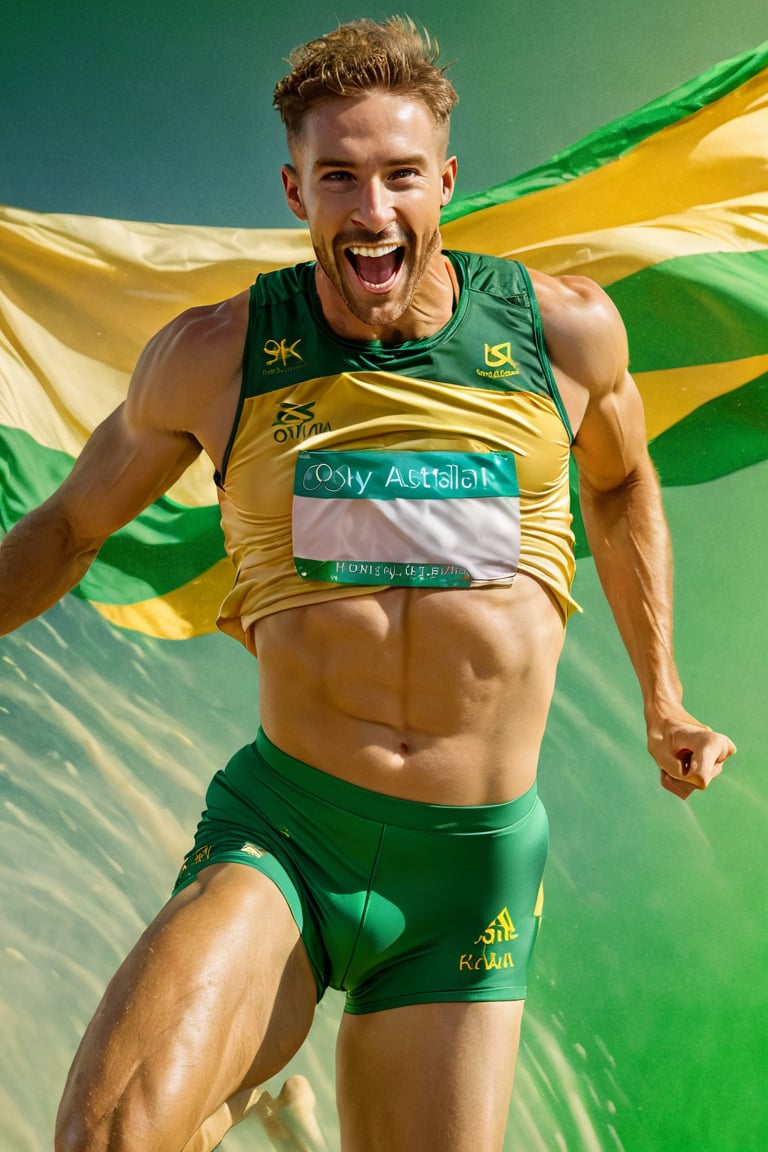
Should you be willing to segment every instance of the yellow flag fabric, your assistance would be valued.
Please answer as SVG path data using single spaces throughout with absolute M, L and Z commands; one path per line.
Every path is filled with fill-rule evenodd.
M 766 419 L 768 372 L 768 44 L 692 80 L 688 85 L 588 138 L 541 168 L 449 208 L 442 228 L 445 246 L 515 258 L 550 274 L 587 274 L 605 287 L 621 311 L 629 332 L 633 371 L 645 400 L 652 452 L 664 484 L 697 483 L 768 458 Z M 123 399 L 139 352 L 154 332 L 188 306 L 217 301 L 245 288 L 263 271 L 313 257 L 308 235 L 300 229 L 258 230 L 179 226 L 35 213 L 0 207 L 0 523 L 5 529 L 58 485 L 93 428 Z M 232 574 L 223 549 L 210 466 L 200 459 L 163 498 L 108 542 L 77 591 L 113 623 L 157 636 L 182 638 L 210 630 Z M 575 510 L 580 553 L 586 550 Z M 718 430 L 715 448 L 707 429 Z

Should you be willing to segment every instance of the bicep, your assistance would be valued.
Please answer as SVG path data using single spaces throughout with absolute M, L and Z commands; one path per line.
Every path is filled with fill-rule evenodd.
M 619 487 L 631 477 L 649 465 L 646 426 L 642 401 L 636 385 L 628 373 L 624 371 L 612 388 L 589 402 L 574 443 L 573 450 L 582 486 L 597 492 L 607 492 Z
M 70 535 L 85 546 L 97 547 L 110 535 L 132 519 L 173 484 L 200 452 L 200 446 L 191 435 L 138 426 L 127 418 L 125 405 L 121 405 L 93 432 L 66 480 L 46 503 L 46 511 L 64 520 Z
M 546 345 L 575 434 L 573 453 L 583 485 L 597 492 L 607 492 L 619 487 L 647 462 L 646 429 L 642 402 L 637 388 L 628 371 L 629 352 L 626 332 L 618 310 L 603 290 L 593 282 L 582 277 L 549 278 L 538 276 L 535 281 L 544 324 Z

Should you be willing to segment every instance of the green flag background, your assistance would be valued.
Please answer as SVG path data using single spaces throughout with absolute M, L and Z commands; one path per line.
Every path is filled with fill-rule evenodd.
M 553 824 L 547 895 L 507 1149 L 763 1152 L 768 1111 L 764 1093 L 768 939 L 759 914 L 766 897 L 766 808 L 759 782 L 767 619 L 761 581 L 766 559 L 766 223 L 768 212 L 765 21 L 757 3 L 726 15 L 712 4 L 673 14 L 654 6 L 591 4 L 587 12 L 545 4 L 440 15 L 436 4 L 410 11 L 437 31 L 461 92 L 453 140 L 464 166 L 458 201 L 446 224 L 446 242 L 522 256 L 545 270 L 582 269 L 602 281 L 624 313 L 675 545 L 678 656 L 690 709 L 737 740 L 740 756 L 710 792 L 683 805 L 661 790 L 645 745 L 638 691 L 583 546 L 575 592 L 586 614 L 572 621 L 541 763 L 541 789 Z M 153 296 L 172 312 L 201 276 L 244 275 L 253 261 L 278 262 L 303 243 L 300 234 L 251 237 L 248 230 L 292 225 L 278 198 L 277 167 L 285 152 L 268 96 L 290 46 L 358 12 L 280 6 L 280 16 L 239 2 L 216 10 L 173 2 L 157 13 L 147 2 L 108 16 L 91 4 L 25 6 L 0 41 L 1 201 L 12 206 L 0 218 L 1 523 L 6 527 L 67 468 L 96 408 L 121 388 Z M 205 490 L 196 481 L 108 553 L 92 585 L 0 643 L 0 885 L 5 913 L 0 944 L 0 1148 L 36 1152 L 48 1148 L 56 1102 L 74 1047 L 113 969 L 163 901 L 200 809 L 202 787 L 231 750 L 253 737 L 257 667 L 231 642 L 191 626 L 186 640 L 162 612 L 140 626 L 131 605 L 170 597 L 183 580 L 201 579 L 218 564 Z M 333 994 L 323 1002 L 310 1043 L 297 1061 L 318 1094 L 321 1125 L 334 1147 L 332 1039 L 340 1004 Z M 226 1140 L 225 1149 L 267 1147 L 255 1124 Z M 165 220 L 176 228 L 110 224 L 108 219 Z M 143 296 L 132 270 L 161 269 Z M 96 364 L 107 382 L 96 397 L 85 385 Z M 148 574 L 164 546 L 160 578 Z

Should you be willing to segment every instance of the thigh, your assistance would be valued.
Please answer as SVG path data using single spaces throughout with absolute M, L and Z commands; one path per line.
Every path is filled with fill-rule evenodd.
M 443 1152 L 498 1152 L 502 1147 L 512 1089 L 524 1001 L 436 1003 L 409 1006 L 363 1015 L 345 1014 L 340 1030 L 337 1053 L 337 1088 L 343 1152 L 411 1152 L 415 1149 L 435 1148 Z
M 277 1072 L 297 1050 L 309 1030 L 316 1000 L 316 985 L 295 922 L 282 895 L 268 877 L 246 866 L 231 863 L 210 866 L 164 907 L 113 978 L 79 1048 L 67 1083 L 57 1123 L 57 1147 L 109 1150 L 142 1148 L 142 1152 L 163 1152 L 183 1146 L 203 1121 L 239 1089 L 255 1085 Z

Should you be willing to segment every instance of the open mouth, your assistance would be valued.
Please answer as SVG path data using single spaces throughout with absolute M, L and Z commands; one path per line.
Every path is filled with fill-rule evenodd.
M 363 286 L 370 292 L 385 293 L 393 287 L 404 259 L 405 251 L 404 246 L 393 244 L 383 244 L 376 246 L 351 245 L 344 250 L 347 259 Z

